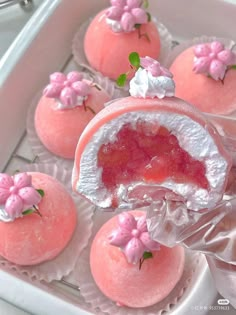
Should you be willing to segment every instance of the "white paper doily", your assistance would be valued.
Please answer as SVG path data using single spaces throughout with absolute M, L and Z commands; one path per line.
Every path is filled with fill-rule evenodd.
M 24 170 L 22 169 L 19 171 L 41 172 L 49 175 L 55 178 L 64 185 L 64 186 L 71 195 L 76 206 L 78 215 L 77 225 L 71 240 L 63 251 L 54 259 L 34 266 L 20 266 L 12 263 L 0 256 L 0 266 L 7 269 L 14 270 L 18 273 L 27 275 L 30 278 L 34 280 L 43 280 L 49 282 L 53 280 L 59 280 L 64 276 L 68 275 L 72 271 L 81 252 L 87 245 L 92 232 L 93 222 L 92 218 L 93 216 L 95 207 L 90 203 L 81 197 L 74 193 L 72 193 L 71 186 L 71 174 L 60 166 L 49 164 L 32 164 L 27 166 Z

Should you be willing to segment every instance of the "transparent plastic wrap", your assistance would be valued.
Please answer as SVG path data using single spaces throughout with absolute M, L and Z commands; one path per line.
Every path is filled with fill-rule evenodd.
M 152 203 L 147 210 L 147 221 L 148 229 L 153 239 L 167 246 L 172 247 L 178 244 L 192 250 L 201 252 L 205 254 L 214 280 L 217 288 L 220 294 L 229 300 L 232 305 L 236 308 L 236 224 L 235 171 L 234 167 L 231 172 L 227 189 L 222 200 L 215 208 L 202 210 L 197 212 L 188 209 L 184 203 L 177 201 L 164 200 Z

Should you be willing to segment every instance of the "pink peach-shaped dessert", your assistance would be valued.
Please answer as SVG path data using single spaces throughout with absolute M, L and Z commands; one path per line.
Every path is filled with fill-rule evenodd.
M 91 249 L 90 258 L 90 264 L 91 270 L 94 280 L 101 291 L 109 298 L 114 301 L 120 306 L 127 306 L 135 308 L 150 306 L 161 301 L 170 293 L 181 278 L 184 266 L 185 256 L 183 248 L 180 247 L 168 248 L 153 241 L 149 238 L 146 225 L 145 213 L 141 211 L 124 212 L 124 213 L 114 217 L 103 225 L 94 238 Z M 148 256 L 148 259 L 143 258 Z
M 30 172 L 17 174 L 12 177 L 5 174 L 0 174 L 0 207 L 1 211 L 0 224 L 0 255 L 12 262 L 19 265 L 35 265 L 55 258 L 66 246 L 70 240 L 74 232 L 77 220 L 77 213 L 75 205 L 72 198 L 60 182 L 48 175 L 36 172 Z
M 170 67 L 170 70 L 173 74 L 176 86 L 176 96 L 183 99 L 192 104 L 202 111 L 207 113 L 228 115 L 236 111 L 236 92 L 235 88 L 236 80 L 236 70 L 232 67 L 236 62 L 235 54 L 230 49 L 226 49 L 223 44 L 218 41 L 214 42 L 196 45 L 188 48 L 178 55 Z
M 231 167 L 231 158 L 224 147 L 220 137 L 212 125 L 206 120 L 204 116 L 193 107 L 182 100 L 172 97 L 160 99 L 156 98 L 143 99 L 130 96 L 126 98 L 117 100 L 99 113 L 86 127 L 77 145 L 73 175 L 73 189 L 101 207 L 115 207 L 129 204 L 138 197 L 142 199 L 161 187 L 174 192 L 178 198 L 183 198 L 190 209 L 197 210 L 214 207 L 222 197 L 227 183 L 228 174 Z
M 105 103 L 110 99 L 109 95 L 102 88 L 98 88 L 94 83 L 83 79 L 82 74 L 75 72 L 70 72 L 67 76 L 61 73 L 55 73 L 50 76 L 50 83 L 45 89 L 43 95 L 39 101 L 35 113 L 35 127 L 38 137 L 46 148 L 55 155 L 65 158 L 72 159 L 74 158 L 75 150 L 78 140 L 83 130 L 90 120 L 103 108 Z
M 142 16 L 141 22 L 134 23 L 136 20 L 133 15 L 127 13 L 124 8 L 118 10 L 120 10 L 117 16 L 112 15 L 111 8 L 97 14 L 90 24 L 86 32 L 84 42 L 84 49 L 86 57 L 90 65 L 96 70 L 112 79 L 116 79 L 121 72 L 126 72 L 129 67 L 128 57 L 131 52 L 136 51 L 143 57 L 147 55 L 156 59 L 159 57 L 161 44 L 159 34 L 156 25 L 151 21 L 146 20 L 148 15 Z M 119 26 L 117 30 L 113 30 L 119 22 Z M 140 26 L 140 28 L 134 28 L 135 24 Z M 113 22 L 112 26 L 108 22 L 108 20 Z

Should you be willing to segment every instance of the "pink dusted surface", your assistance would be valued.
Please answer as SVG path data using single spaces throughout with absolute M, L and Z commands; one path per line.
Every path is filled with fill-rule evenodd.
M 204 74 L 197 74 L 193 72 L 194 62 L 194 51 L 192 46 L 181 53 L 174 61 L 170 67 L 170 71 L 173 73 L 176 86 L 175 96 L 183 99 L 197 107 L 200 111 L 216 114 L 223 114 L 228 115 L 236 110 L 236 92 L 235 88 L 236 78 L 236 70 L 232 70 L 227 71 L 224 80 L 224 84 L 220 81 L 216 81 L 208 77 Z
M 85 129 L 79 141 L 76 149 L 75 158 L 74 170 L 73 177 L 73 188 L 76 189 L 76 183 L 79 179 L 80 173 L 80 163 L 81 157 L 86 146 L 91 140 L 93 135 L 98 129 L 109 121 L 127 112 L 138 111 L 148 111 L 153 112 L 162 110 L 167 111 L 179 113 L 188 116 L 203 126 L 207 127 L 209 133 L 214 140 L 218 147 L 219 152 L 229 161 L 231 161 L 230 157 L 223 146 L 220 136 L 218 135 L 212 127 L 198 110 L 184 101 L 174 97 L 170 98 L 161 99 L 142 99 L 131 97 L 127 97 L 113 102 L 99 113 L 94 118 L 88 125 Z
M 169 248 L 161 246 L 159 251 L 153 252 L 153 257 L 144 262 L 140 271 L 139 264 L 129 264 L 121 250 L 118 248 L 109 244 L 108 237 L 111 233 L 113 229 L 117 227 L 117 216 L 105 223 L 95 237 L 91 248 L 90 261 L 91 271 L 95 281 L 99 288 L 106 296 L 122 305 L 133 307 L 144 307 L 155 304 L 163 299 L 170 293 L 177 283 L 182 275 L 184 263 L 184 251 L 182 247 Z M 144 213 L 140 211 L 135 211 L 135 216 L 140 216 Z
M 74 158 L 75 149 L 79 138 L 86 125 L 95 116 L 88 108 L 86 112 L 83 106 L 78 106 L 78 107 L 66 110 L 55 110 L 56 104 L 55 100 L 42 96 L 36 109 L 35 116 L 35 126 L 38 136 L 47 149 L 51 152 L 61 157 L 72 159 Z M 97 114 L 104 106 L 104 103 L 110 99 L 109 95 L 103 90 L 100 91 L 93 87 L 90 94 L 85 102 L 86 106 L 90 106 Z
M 141 57 L 143 57 L 147 55 L 157 60 L 160 54 L 161 45 L 158 30 L 153 22 L 141 25 L 141 34 L 147 33 L 150 40 L 149 42 L 144 35 L 140 39 L 137 30 L 129 33 L 114 33 L 107 24 L 106 21 L 105 11 L 102 11 L 94 18 L 88 28 L 85 36 L 84 45 L 85 54 L 91 66 L 96 70 L 100 72 L 105 76 L 115 79 L 122 73 L 128 72 L 130 68 L 128 58 L 129 54 L 134 51 L 138 52 Z
M 73 234 L 76 225 L 77 219 L 76 209 L 72 198 L 62 185 L 56 180 L 48 175 L 36 172 L 32 172 L 32 181 L 35 188 L 44 190 L 45 194 L 38 206 L 42 217 L 36 214 L 32 214 L 18 219 L 11 223 L 0 222 L 0 255 L 12 262 L 21 265 L 32 265 L 53 259 L 63 250 L 71 238 Z

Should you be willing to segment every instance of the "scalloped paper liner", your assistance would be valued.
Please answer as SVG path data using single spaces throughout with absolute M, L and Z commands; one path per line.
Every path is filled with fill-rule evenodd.
M 73 271 L 66 279 L 70 282 L 80 287 L 80 293 L 95 313 L 98 309 L 105 314 L 114 315 L 161 315 L 164 311 L 168 314 L 177 303 L 181 303 L 181 300 L 187 288 L 190 286 L 193 277 L 196 279 L 196 272 L 200 273 L 200 269 L 204 267 L 203 260 L 204 260 L 204 256 L 200 254 L 191 252 L 187 250 L 185 251 L 186 255 L 185 265 L 183 275 L 175 287 L 165 299 L 154 305 L 149 307 L 134 309 L 136 308 L 121 307 L 117 306 L 116 303 L 107 298 L 98 288 L 95 283 L 91 274 L 89 262 L 90 249 L 94 237 L 102 225 L 112 217 L 121 212 L 121 210 L 117 211 L 114 213 L 105 213 L 99 210 L 95 213 L 94 220 L 94 224 L 92 236 L 87 246 L 80 256 Z
M 69 169 L 67 170 L 72 170 L 73 166 L 74 160 L 60 157 L 54 154 L 47 149 L 40 140 L 37 134 L 34 123 L 35 110 L 42 94 L 41 90 L 33 100 L 28 110 L 27 115 L 26 127 L 27 133 L 27 139 L 30 146 L 36 158 L 37 163 L 59 163 L 63 167 Z M 90 80 L 94 82 L 103 89 L 110 95 L 111 99 L 119 98 L 122 92 L 116 89 L 114 83 L 110 79 L 103 77 L 98 73 L 83 73 L 85 79 Z
M 74 60 L 82 67 L 83 67 L 92 73 L 96 73 L 96 72 L 89 64 L 86 58 L 84 51 L 84 39 L 87 28 L 90 23 L 92 19 L 91 17 L 90 19 L 83 23 L 80 27 L 78 31 L 75 35 L 72 42 L 72 53 L 74 57 Z M 167 61 L 168 61 L 168 56 L 171 50 L 172 44 L 172 37 L 167 28 L 154 17 L 152 17 L 152 21 L 155 23 L 159 33 L 160 37 L 161 44 L 161 48 L 160 55 L 158 61 L 164 66 L 165 66 Z
M 170 67 L 171 65 L 178 55 L 188 48 L 192 46 L 193 46 L 204 43 L 216 41 L 217 40 L 223 43 L 225 46 L 226 47 L 230 49 L 235 45 L 235 42 L 233 40 L 225 38 L 221 38 L 213 36 L 208 36 L 202 35 L 204 36 L 197 37 L 190 40 L 186 40 L 180 43 L 173 48 L 170 53 L 168 57 L 167 63 L 167 67 Z M 234 51 L 236 50 L 236 46 L 233 50 Z
M 72 271 L 81 252 L 87 245 L 92 232 L 93 223 L 92 218 L 94 213 L 95 207 L 83 198 L 72 192 L 71 187 L 71 174 L 60 166 L 51 164 L 32 164 L 27 166 L 24 170 L 19 171 L 41 172 L 50 175 L 55 178 L 64 185 L 64 186 L 71 195 L 77 208 L 78 219 L 75 231 L 70 241 L 65 248 L 57 257 L 52 260 L 44 262 L 40 264 L 32 266 L 20 266 L 10 262 L 4 258 L 0 256 L 0 266 L 4 268 L 16 271 L 17 273 L 26 275 L 33 280 L 43 280 L 50 283 L 53 280 L 59 280 L 64 276 L 68 275 Z

